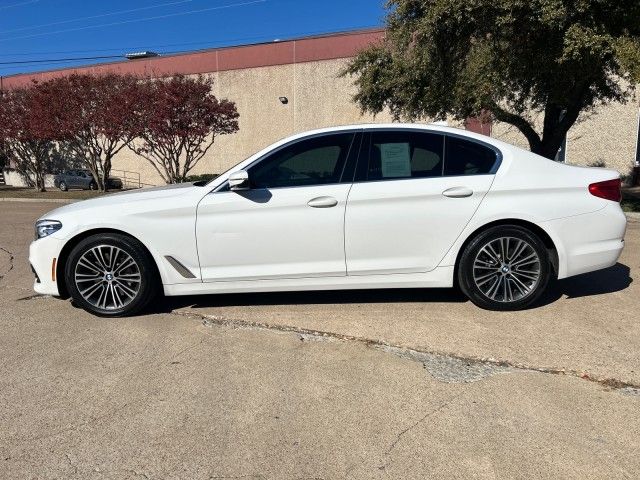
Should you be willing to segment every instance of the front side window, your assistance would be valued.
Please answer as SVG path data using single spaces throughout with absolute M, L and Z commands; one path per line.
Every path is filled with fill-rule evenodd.
M 443 135 L 420 132 L 414 132 L 397 131 L 393 132 L 372 132 L 368 148 L 368 168 L 366 174 L 366 180 L 437 177 L 441 176 L 443 171 L 444 139 Z
M 446 157 L 445 162 L 444 175 L 450 176 L 463 175 L 476 175 L 492 173 L 497 160 L 497 153 L 492 149 L 478 143 L 451 136 L 448 136 L 446 143 Z
M 300 141 L 285 147 L 271 155 L 253 167 L 249 169 L 250 180 L 253 188 L 268 188 L 306 186 L 339 183 L 341 178 L 344 166 L 347 159 L 354 135 L 353 133 L 345 133 L 316 137 Z

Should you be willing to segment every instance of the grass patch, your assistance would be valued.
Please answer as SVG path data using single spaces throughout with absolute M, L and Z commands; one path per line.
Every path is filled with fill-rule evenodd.
M 623 190 L 622 194 L 622 198 L 621 205 L 623 210 L 627 212 L 640 212 L 640 190 L 636 189 L 632 190 Z

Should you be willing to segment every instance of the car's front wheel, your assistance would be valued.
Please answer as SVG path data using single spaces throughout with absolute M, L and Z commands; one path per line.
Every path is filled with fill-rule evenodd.
M 125 235 L 110 233 L 91 236 L 81 241 L 72 249 L 65 266 L 65 279 L 68 290 L 74 302 L 86 310 L 97 315 L 115 317 L 132 315 L 144 309 L 157 294 L 160 286 L 153 260 L 139 241 Z
M 64 181 L 61 181 L 59 184 L 59 189 L 62 191 L 67 191 L 68 189 L 68 187 Z
M 520 310 L 531 306 L 538 300 L 545 290 L 552 274 L 552 269 L 548 251 L 543 241 L 534 232 L 519 226 L 497 226 L 483 231 L 467 245 L 461 256 L 458 271 L 458 282 L 461 288 L 474 304 L 490 310 Z

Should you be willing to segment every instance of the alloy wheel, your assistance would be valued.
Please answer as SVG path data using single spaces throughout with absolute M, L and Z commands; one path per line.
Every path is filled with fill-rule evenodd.
M 115 310 L 122 309 L 134 300 L 138 295 L 141 287 L 142 277 L 139 265 L 127 252 L 120 248 L 112 245 L 98 245 L 85 251 L 76 264 L 74 274 L 74 279 L 77 290 L 87 302 L 97 309 L 106 310 Z
M 538 254 L 532 245 L 520 238 L 508 237 L 499 237 L 490 241 L 479 249 L 473 263 L 473 279 L 475 284 L 485 297 L 493 301 L 507 303 L 519 301 L 527 297 L 534 291 L 540 280 L 541 274 L 541 262 Z

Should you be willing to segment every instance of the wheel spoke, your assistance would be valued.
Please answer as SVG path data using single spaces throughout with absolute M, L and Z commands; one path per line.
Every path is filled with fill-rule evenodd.
M 485 247 L 486 251 L 489 255 L 496 263 L 500 263 L 501 259 L 499 255 L 494 249 L 491 244 L 487 244 Z
M 495 299 L 496 294 L 499 289 L 502 278 L 502 277 L 498 276 L 493 283 L 487 293 L 487 294 L 492 300 Z
M 518 242 L 515 247 L 510 260 L 511 260 L 512 263 L 518 259 L 523 252 L 527 247 L 528 246 L 524 241 L 520 240 L 518 240 Z
M 99 247 L 95 247 L 91 250 L 98 264 L 103 271 L 107 271 L 108 270 L 108 266 Z
M 119 266 L 118 267 L 114 272 L 114 274 L 120 274 L 118 273 L 132 266 L 137 266 L 137 265 L 134 260 L 130 257 L 128 257 L 129 258 Z
M 508 248 L 509 242 L 508 238 L 504 238 L 500 239 L 500 245 L 502 257 L 501 257 L 503 262 L 508 262 Z
M 114 303 L 118 309 L 125 305 L 118 293 L 117 285 L 112 284 L 111 287 L 114 300 Z
M 78 266 L 81 266 L 94 272 L 99 275 L 103 273 L 101 269 L 100 270 L 100 266 L 90 262 L 86 257 L 82 257 L 78 263 Z
M 103 285 L 102 281 L 91 286 L 90 286 L 83 291 L 79 291 L 85 298 L 85 299 L 93 294 L 98 291 L 99 287 L 103 286 Z
M 507 277 L 506 278 L 506 282 L 508 293 L 507 301 L 513 301 L 514 295 L 513 296 L 513 291 L 511 285 L 511 278 Z
M 525 274 L 520 271 L 516 271 L 518 272 L 512 272 L 512 275 L 517 278 L 524 278 L 528 280 L 532 280 L 535 281 L 538 279 L 538 275 L 535 275 Z
M 526 293 L 527 294 L 530 292 L 531 288 L 531 287 L 522 282 L 520 279 L 515 276 L 512 276 L 512 278 L 519 289 L 521 287 Z
M 117 280 L 114 282 L 126 293 L 132 297 L 135 296 L 136 292 L 136 291 L 132 289 L 123 283 Z
M 536 253 L 534 252 L 533 252 L 524 258 L 512 263 L 511 265 L 512 267 L 516 267 L 520 265 L 531 263 L 535 261 L 538 261 L 538 257 Z

